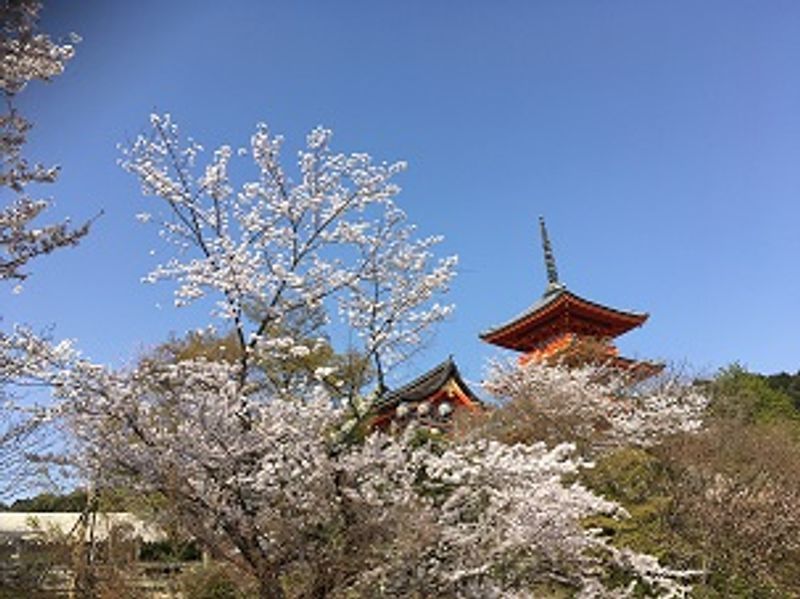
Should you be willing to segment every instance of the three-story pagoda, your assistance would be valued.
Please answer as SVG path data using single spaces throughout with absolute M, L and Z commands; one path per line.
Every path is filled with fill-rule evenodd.
M 544 220 L 541 216 L 539 220 L 548 283 L 543 295 L 521 314 L 507 322 L 489 329 L 480 334 L 481 339 L 494 345 L 520 352 L 519 362 L 523 365 L 531 362 L 562 363 L 570 366 L 591 363 L 609 365 L 624 371 L 636 378 L 645 378 L 658 372 L 663 368 L 662 364 L 646 361 L 639 361 L 620 356 L 613 339 L 642 324 L 648 319 L 648 314 L 612 308 L 584 298 L 569 290 L 559 279 L 554 256 Z

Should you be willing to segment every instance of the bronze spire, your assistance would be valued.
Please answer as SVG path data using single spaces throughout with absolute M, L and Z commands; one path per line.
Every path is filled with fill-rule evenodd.
M 559 280 L 557 268 L 551 244 L 548 235 L 544 218 L 543 216 L 539 216 L 539 220 L 542 243 L 543 250 L 548 282 L 545 294 L 548 294 L 563 289 L 564 285 Z

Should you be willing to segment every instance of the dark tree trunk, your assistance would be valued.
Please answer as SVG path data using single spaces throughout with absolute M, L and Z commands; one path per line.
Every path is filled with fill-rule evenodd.
M 285 599 L 285 594 L 279 579 L 274 573 L 265 573 L 259 577 L 259 599 Z

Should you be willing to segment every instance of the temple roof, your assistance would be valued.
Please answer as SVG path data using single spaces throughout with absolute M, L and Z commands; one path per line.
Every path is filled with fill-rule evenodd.
M 471 391 L 462 378 L 451 356 L 447 360 L 403 386 L 399 388 L 385 393 L 374 402 L 373 409 L 381 411 L 394 407 L 403 402 L 416 402 L 425 400 L 441 390 L 449 380 L 453 379 L 466 396 L 475 403 L 480 404 L 480 399 Z
M 493 344 L 519 351 L 529 351 L 539 344 L 559 333 L 569 332 L 612 338 L 640 325 L 648 318 L 648 314 L 611 308 L 576 295 L 563 286 L 550 289 L 538 300 L 526 310 L 507 322 L 480 333 L 481 339 Z

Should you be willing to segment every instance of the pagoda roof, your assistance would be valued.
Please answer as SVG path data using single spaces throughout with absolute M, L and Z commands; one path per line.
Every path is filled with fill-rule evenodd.
M 572 332 L 601 337 L 614 338 L 644 323 L 648 317 L 647 313 L 628 311 L 612 308 L 581 297 L 570 291 L 562 283 L 550 284 L 544 295 L 526 310 L 507 322 L 480 333 L 481 339 L 495 345 L 518 351 L 530 351 L 543 342 L 560 333 Z
M 423 401 L 439 392 L 452 378 L 460 389 L 469 399 L 477 404 L 482 404 L 480 400 L 470 389 L 461 376 L 451 355 L 443 362 L 400 388 L 388 391 L 378 398 L 373 405 L 373 409 L 380 411 L 392 408 L 403 402 L 416 402 Z

